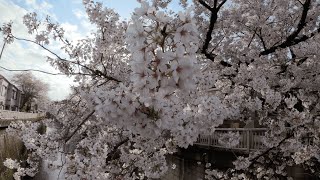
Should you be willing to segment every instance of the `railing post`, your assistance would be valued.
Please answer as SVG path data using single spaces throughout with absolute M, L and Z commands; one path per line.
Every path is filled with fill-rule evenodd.
M 246 134 L 247 146 L 247 150 L 249 154 L 250 151 L 250 130 L 246 130 Z

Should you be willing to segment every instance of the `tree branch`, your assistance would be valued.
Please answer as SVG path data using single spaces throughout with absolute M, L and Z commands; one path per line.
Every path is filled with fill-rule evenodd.
M 267 48 L 264 40 L 262 36 L 262 31 L 260 27 L 259 31 L 259 35 L 258 33 L 256 33 L 260 40 L 263 46 L 264 50 L 268 49 Z
M 88 114 L 77 127 L 71 134 L 72 135 L 68 136 L 65 140 L 65 143 L 67 143 L 75 134 L 87 120 L 94 114 L 95 110 L 92 110 L 94 111 L 90 111 L 92 112 Z
M 213 11 L 213 7 L 212 9 L 207 3 L 202 0 L 199 0 L 199 3 L 209 10 L 212 11 Z M 215 2 L 216 2 L 216 1 L 215 0 Z
M 267 55 L 274 52 L 278 49 L 281 49 L 289 47 L 297 44 L 306 40 L 315 35 L 316 34 L 311 33 L 311 36 L 309 36 L 309 37 L 305 35 L 301 37 L 297 38 L 299 33 L 300 33 L 305 26 L 306 24 L 306 20 L 311 3 L 311 0 L 306 0 L 303 6 L 302 14 L 299 22 L 295 31 L 287 37 L 285 41 L 279 45 L 275 46 L 269 48 L 264 50 L 265 51 L 260 52 L 260 56 L 265 55 Z M 320 27 L 319 29 L 318 32 L 320 29 Z
M 252 159 L 251 158 L 251 162 L 248 168 L 252 167 L 255 162 L 261 157 L 267 154 L 272 150 L 276 148 L 277 148 L 288 139 L 294 136 L 294 133 L 291 133 L 288 135 L 283 139 L 279 142 L 277 146 L 274 146 L 268 149 L 262 153 Z
M 129 141 L 129 138 L 127 138 L 123 140 L 119 142 L 119 143 L 114 146 L 110 153 L 108 153 L 108 157 L 106 159 L 106 163 L 107 163 L 115 158 L 114 157 L 114 156 L 116 152 L 117 152 L 119 147 Z
M 212 39 L 212 34 L 216 21 L 217 23 L 218 13 L 220 9 L 227 0 L 222 1 L 221 4 L 217 5 L 217 0 L 214 1 L 214 7 L 210 7 L 207 3 L 202 0 L 198 0 L 200 1 L 198 2 L 211 12 L 210 21 L 209 27 L 208 30 L 206 34 L 206 38 L 204 42 L 203 46 L 201 50 L 201 54 L 202 53 L 209 59 L 213 61 L 214 61 L 216 55 L 208 52 L 209 45 Z

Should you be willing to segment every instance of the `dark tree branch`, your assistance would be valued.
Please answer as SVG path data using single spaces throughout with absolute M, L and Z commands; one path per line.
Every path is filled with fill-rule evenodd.
M 258 33 L 256 33 L 260 40 L 263 46 L 264 50 L 268 49 L 267 48 L 264 40 L 262 36 L 262 31 L 260 27 L 259 31 L 259 35 Z
M 209 28 L 206 34 L 206 38 L 204 42 L 203 46 L 201 50 L 201 53 L 205 55 L 205 57 L 211 60 L 213 62 L 216 56 L 216 55 L 211 52 L 208 52 L 208 50 L 210 43 L 212 39 L 212 34 L 214 27 L 214 26 L 217 21 L 219 9 L 225 4 L 227 0 L 223 0 L 218 6 L 218 0 L 215 0 L 214 3 L 214 7 L 210 7 L 205 1 L 201 0 L 198 2 L 211 12 Z M 221 61 L 220 63 L 221 65 L 230 67 L 231 65 L 228 63 L 224 61 Z
M 215 0 L 214 3 L 214 7 L 210 7 L 205 1 L 201 0 L 198 2 L 211 12 L 210 21 L 209 27 L 207 33 L 206 32 L 206 37 L 202 48 L 201 51 L 207 58 L 213 61 L 215 60 L 216 55 L 208 52 L 209 45 L 212 39 L 212 34 L 216 21 L 217 23 L 218 13 L 220 9 L 227 0 L 223 0 L 218 6 L 218 0 Z
M 256 34 L 256 32 L 254 32 L 247 46 L 247 47 L 251 47 L 250 46 Z
M 311 33 L 311 36 L 306 36 L 306 35 L 299 37 L 298 36 L 299 34 L 303 29 L 306 25 L 306 20 L 311 3 L 311 0 L 306 0 L 304 4 L 303 3 L 303 8 L 301 17 L 296 29 L 296 30 L 289 35 L 284 42 L 278 45 L 270 47 L 270 48 L 263 50 L 265 51 L 260 52 L 260 56 L 265 55 L 267 55 L 274 52 L 278 49 L 281 49 L 289 47 L 297 44 L 301 42 L 305 41 L 311 37 L 315 35 L 316 34 Z M 320 27 L 319 29 L 318 32 L 320 29 Z
M 223 0 L 218 6 L 217 8 L 218 10 L 225 4 L 227 0 Z
M 296 56 L 292 49 L 290 47 L 289 50 L 291 55 L 291 59 L 295 59 L 296 57 Z
M 121 141 L 113 147 L 111 151 L 106 159 L 106 163 L 107 163 L 112 160 L 114 160 L 114 156 L 116 152 L 117 152 L 119 147 L 129 141 L 129 138 L 127 138 Z
M 256 162 L 259 158 L 264 156 L 268 154 L 270 151 L 280 147 L 280 145 L 281 145 L 287 140 L 293 137 L 294 137 L 294 130 L 296 129 L 290 129 L 292 130 L 288 131 L 286 137 L 281 140 L 277 145 L 270 148 L 258 155 L 249 161 L 251 161 L 251 162 L 248 168 L 252 167 L 255 162 L 256 164 Z M 300 125 L 297 127 L 296 128 L 302 127 L 306 126 L 303 124 L 301 125 Z
M 199 3 L 205 7 L 207 9 L 211 11 L 213 11 L 213 7 L 212 9 L 207 3 L 202 0 L 199 0 Z M 216 0 L 215 0 L 215 4 L 216 2 Z
M 72 135 L 68 136 L 65 140 L 65 143 L 67 143 L 75 134 L 81 127 L 85 122 L 87 122 L 88 119 L 94 114 L 95 110 L 92 110 L 94 111 L 90 111 L 92 112 L 88 114 L 77 127 L 71 134 Z
M 277 146 L 274 146 L 268 149 L 262 153 L 252 159 L 251 158 L 251 162 L 248 168 L 252 167 L 255 162 L 261 157 L 266 155 L 272 150 L 277 148 L 282 144 L 288 139 L 289 139 L 294 136 L 294 132 L 293 134 L 292 132 L 283 139 L 279 142 Z

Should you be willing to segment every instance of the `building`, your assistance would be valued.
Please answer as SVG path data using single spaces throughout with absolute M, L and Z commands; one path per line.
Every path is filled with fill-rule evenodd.
M 18 89 L 15 85 L 9 82 L 4 76 L 0 75 L 0 109 L 2 109 L 14 111 L 19 111 L 20 109 L 21 99 L 22 95 L 22 91 Z
M 10 83 L 8 87 L 7 98 L 5 106 L 5 109 L 8 110 L 15 111 L 19 111 L 21 99 L 21 92 L 17 87 Z
M 0 76 L 0 110 L 4 110 L 5 108 L 6 101 L 7 99 L 7 95 L 8 87 L 10 83 L 8 80 L 1 75 Z

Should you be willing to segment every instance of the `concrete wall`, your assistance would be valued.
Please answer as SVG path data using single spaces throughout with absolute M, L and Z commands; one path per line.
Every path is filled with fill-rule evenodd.
M 36 121 L 40 120 L 45 117 L 45 113 L 30 113 L 20 112 L 14 111 L 0 110 L 0 128 L 4 128 L 8 127 L 11 123 L 11 122 L 19 120 L 24 121 Z
M 0 121 L 4 119 L 20 119 L 18 120 L 25 119 L 31 119 L 39 117 L 43 115 L 44 114 L 36 113 L 29 113 L 13 111 L 4 110 L 0 110 Z

